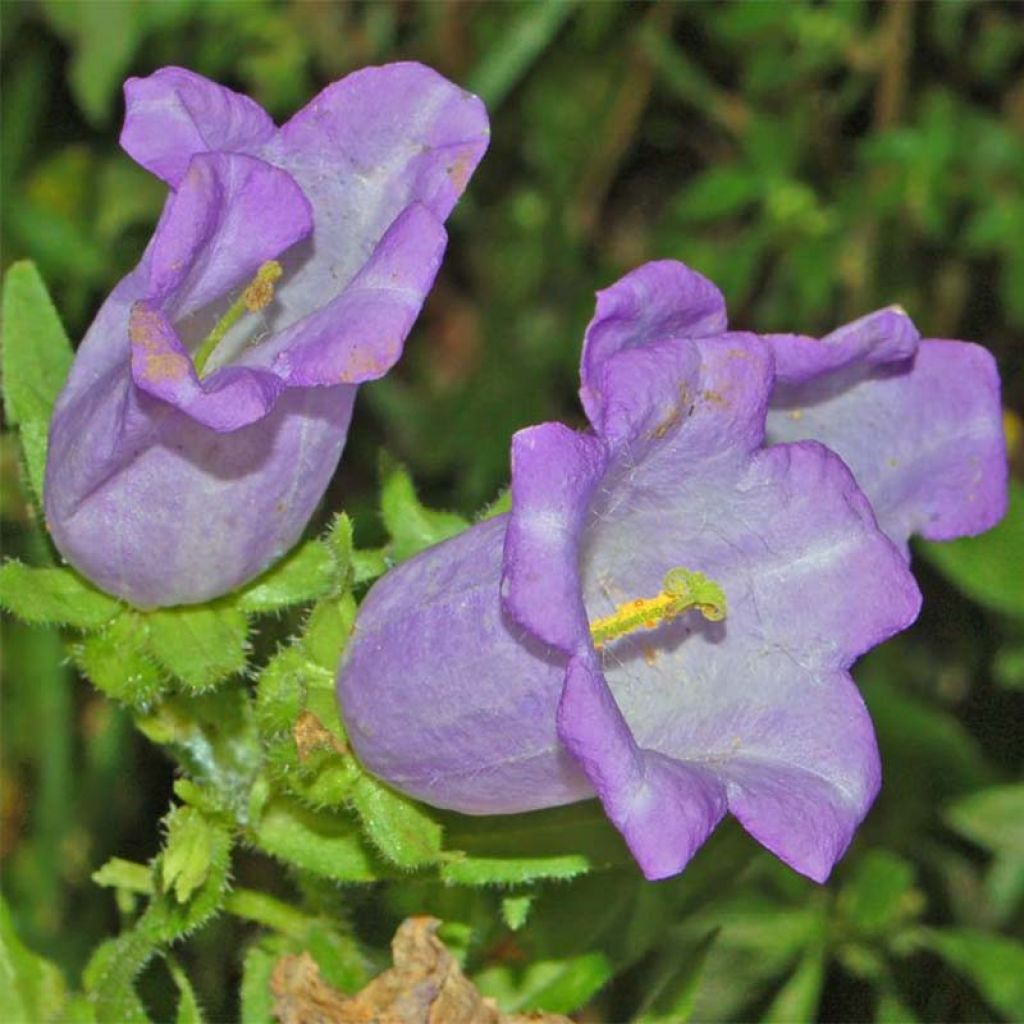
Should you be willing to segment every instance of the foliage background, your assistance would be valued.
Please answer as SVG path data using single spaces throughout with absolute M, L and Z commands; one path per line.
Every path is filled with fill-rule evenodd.
M 507 483 L 507 442 L 514 429 L 549 418 L 582 422 L 574 395 L 580 338 L 596 291 L 647 258 L 681 258 L 720 284 L 737 328 L 821 332 L 886 303 L 902 303 L 927 336 L 980 339 L 1000 360 L 1008 410 L 1024 409 L 1024 24 L 1019 3 L 700 3 L 247 2 L 80 2 L 3 3 L 2 241 L 4 265 L 25 256 L 37 262 L 73 339 L 81 335 L 105 293 L 138 259 L 164 198 L 164 188 L 117 150 L 122 78 L 181 63 L 252 95 L 282 120 L 326 83 L 364 64 L 417 58 L 483 95 L 492 116 L 492 147 L 453 219 L 447 262 L 397 372 L 361 391 L 348 449 L 312 536 L 342 507 L 365 548 L 388 540 L 377 497 L 381 448 L 407 464 L 425 502 L 472 517 Z M 423 875 L 345 887 L 243 849 L 233 860 L 233 878 L 331 924 L 320 965 L 351 982 L 382 963 L 388 935 L 405 913 L 436 912 L 476 981 L 507 1004 L 576 1012 L 580 1020 L 677 1019 L 990 1020 L 1019 1018 L 1024 1002 L 1024 784 L 1024 509 L 1018 499 L 1005 524 L 983 539 L 915 552 L 926 608 L 917 626 L 865 660 L 857 673 L 879 730 L 886 773 L 884 793 L 830 885 L 819 889 L 780 867 L 733 829 L 722 829 L 680 881 L 646 886 L 629 865 L 557 882 L 539 877 L 499 890 L 444 885 Z M 176 764 L 133 727 L 133 713 L 75 676 L 60 631 L 6 621 L 3 669 L 2 867 L 12 922 L 22 941 L 57 964 L 73 988 L 95 945 L 136 919 L 132 896 L 96 886 L 89 877 L 112 855 L 143 863 L 161 851 Z M 238 916 L 221 915 L 175 948 L 211 1021 L 237 1017 L 243 952 L 268 934 Z M 6 553 L 43 562 L 46 549 L 19 486 L 15 442 L 5 435 L 0 463 Z M 141 975 L 141 993 L 157 1020 L 173 1017 L 177 988 L 159 964 Z M 253 663 L 265 662 L 293 620 L 256 625 Z M 1017 480 L 1024 466 L 1019 420 L 1006 419 Z

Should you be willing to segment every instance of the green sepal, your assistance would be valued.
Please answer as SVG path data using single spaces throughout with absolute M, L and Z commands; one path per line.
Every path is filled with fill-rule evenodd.
M 29 567 L 15 560 L 9 560 L 0 567 L 0 607 L 27 622 L 37 624 L 61 624 L 84 630 L 97 629 L 111 621 L 124 607 L 121 603 L 98 590 L 70 569 Z
M 0 318 L 3 323 L 2 368 L 4 408 L 8 423 L 19 427 L 23 433 L 24 454 L 30 483 L 36 499 L 41 503 L 45 470 L 47 429 L 54 403 L 66 379 L 73 357 L 71 345 L 41 276 L 33 263 L 22 261 L 11 265 L 4 280 Z
M 163 609 L 149 613 L 146 618 L 150 651 L 157 662 L 193 692 L 200 693 L 211 689 L 228 677 L 245 670 L 248 650 L 248 620 L 240 609 L 220 603 L 214 605 Z
M 0 895 L 0 1019 L 9 1024 L 47 1024 L 63 1020 L 67 997 L 65 978 L 58 967 L 34 953 L 24 945 L 16 933 L 7 904 Z
M 318 603 L 311 613 L 304 630 L 301 642 L 303 650 L 311 661 L 333 675 L 337 670 L 340 657 L 350 636 L 357 610 L 355 600 L 351 594 L 347 594 L 338 599 L 327 599 Z
M 169 678 L 148 652 L 146 625 L 142 614 L 126 609 L 104 628 L 89 634 L 70 646 L 71 653 L 80 670 L 100 690 L 109 697 L 139 709 L 149 708 L 171 684 Z
M 411 870 L 434 864 L 440 859 L 443 831 L 442 827 L 423 806 L 395 792 L 368 774 L 361 773 L 352 787 L 352 803 L 359 816 L 367 837 L 381 854 L 400 868 Z
M 102 887 L 118 888 L 137 893 L 152 895 L 155 890 L 151 869 L 144 865 L 113 856 L 90 876 L 93 882 Z
M 400 562 L 423 550 L 464 531 L 469 525 L 464 518 L 453 513 L 428 509 L 418 500 L 412 480 L 406 469 L 386 455 L 381 456 L 381 516 L 392 541 L 391 551 L 395 561 Z
M 257 846 L 279 860 L 323 878 L 345 882 L 370 882 L 389 875 L 376 855 L 365 845 L 358 823 L 348 816 L 315 812 L 283 797 L 275 797 L 268 802 L 252 837 Z
M 351 586 L 353 567 L 352 525 L 350 519 L 343 513 L 335 516 L 331 526 L 322 538 L 306 542 L 292 550 L 287 556 L 239 592 L 233 599 L 243 612 L 267 612 L 323 598 L 330 595 L 340 595 Z

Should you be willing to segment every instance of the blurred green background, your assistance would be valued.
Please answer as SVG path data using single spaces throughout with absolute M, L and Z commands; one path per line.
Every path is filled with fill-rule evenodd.
M 550 418 L 582 423 L 575 395 L 579 343 L 597 290 L 648 258 L 681 258 L 722 287 L 735 328 L 821 333 L 884 304 L 902 303 L 926 336 L 981 340 L 1000 360 L 1008 410 L 1024 409 L 1024 12 L 1019 3 L 727 3 L 249 2 L 5 2 L 2 8 L 2 260 L 35 259 L 74 338 L 80 337 L 106 292 L 140 257 L 166 190 L 117 148 L 123 78 L 179 63 L 252 95 L 281 121 L 327 83 L 362 65 L 407 58 L 423 61 L 484 97 L 492 119 L 492 146 L 451 223 L 447 261 L 397 371 L 361 391 L 347 453 L 324 507 L 349 511 L 364 544 L 378 541 L 377 462 L 382 447 L 408 465 L 428 503 L 472 515 L 506 485 L 508 440 L 516 428 Z M 1024 509 L 1018 501 L 1004 525 L 985 538 L 917 551 L 915 566 L 927 598 L 920 623 L 861 664 L 858 675 L 879 730 L 886 775 L 885 791 L 832 884 L 820 890 L 758 855 L 734 883 L 673 922 L 645 957 L 582 988 L 580 1020 L 626 1020 L 655 985 L 692 985 L 695 1019 L 1012 1020 L 1024 1014 L 1024 857 Z M 129 716 L 75 678 L 57 632 L 6 624 L 3 669 L 2 857 L 4 886 L 21 939 L 75 976 L 97 942 L 117 929 L 118 908 L 89 875 L 111 854 L 142 861 L 156 853 L 172 780 L 171 763 L 134 732 Z M 240 962 L 219 923 L 191 940 L 188 958 L 213 1020 L 230 1017 Z M 30 559 L 37 539 L 18 491 L 16 456 L 8 440 L 0 455 L 6 551 Z M 354 899 L 368 919 L 423 909 L 408 892 Z M 1024 469 L 1020 419 L 1007 417 L 1015 472 Z M 630 917 L 648 895 L 628 879 Z

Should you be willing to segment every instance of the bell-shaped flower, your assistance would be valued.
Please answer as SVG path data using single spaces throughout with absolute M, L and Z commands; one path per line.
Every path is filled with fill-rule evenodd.
M 481 102 L 422 65 L 398 64 L 359 71 L 328 87 L 279 129 L 255 102 L 179 67 L 128 81 L 122 145 L 135 160 L 168 183 L 172 192 L 138 268 L 115 286 L 81 345 L 52 420 L 45 488 L 46 517 L 55 542 L 68 561 L 100 587 L 143 607 L 202 601 L 220 595 L 260 573 L 296 541 L 328 484 L 345 443 L 357 384 L 380 377 L 395 363 L 438 269 L 446 243 L 445 220 L 486 148 L 489 127 Z
M 601 294 L 584 342 L 580 394 L 591 428 L 581 434 L 554 422 L 522 430 L 512 440 L 512 512 L 481 524 L 391 570 L 367 594 L 339 671 L 338 694 L 350 741 L 366 767 L 399 789 L 430 804 L 475 814 L 520 812 L 597 796 L 650 879 L 678 873 L 728 810 L 760 842 L 801 873 L 822 881 L 846 847 L 879 789 L 880 767 L 871 721 L 848 670 L 857 656 L 914 621 L 920 596 L 900 548 L 880 530 L 870 505 L 842 459 L 816 441 L 765 445 L 765 423 L 776 375 L 771 343 L 752 334 L 727 331 L 723 298 L 709 282 L 678 263 L 647 264 Z

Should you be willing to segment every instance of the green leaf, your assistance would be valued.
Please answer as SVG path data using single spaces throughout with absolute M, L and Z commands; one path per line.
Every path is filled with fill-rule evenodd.
M 147 866 L 115 857 L 109 860 L 91 876 L 94 883 L 104 887 L 122 888 L 134 892 L 150 895 L 155 891 L 151 871 Z
M 950 825 L 963 835 L 982 846 L 994 851 L 1011 853 L 1024 857 L 1024 782 L 987 788 L 959 800 L 947 809 L 946 818 Z
M 207 606 L 164 609 L 149 613 L 146 618 L 150 650 L 157 661 L 193 691 L 200 692 L 211 689 L 228 676 L 243 671 L 246 665 L 248 622 L 243 612 L 232 607 Z
M 417 553 L 465 530 L 468 524 L 465 519 L 455 514 L 427 509 L 418 500 L 412 480 L 405 468 L 386 457 L 382 457 L 381 512 L 384 524 L 393 540 L 393 555 L 396 561 L 402 561 Z
M 447 838 L 448 859 L 441 868 L 442 878 L 449 883 L 470 885 L 521 884 L 543 878 L 571 878 L 591 870 L 630 862 L 631 858 L 623 841 L 595 800 L 565 807 L 525 814 L 488 817 L 441 815 Z
M 272 972 L 279 957 L 287 951 L 285 943 L 280 937 L 272 936 L 257 942 L 248 949 L 243 960 L 240 996 L 241 1008 L 241 1024 L 274 1024 L 273 1001 L 270 986 Z
M 1024 561 L 1024 485 L 1011 478 L 1009 492 L 1009 508 L 1003 520 L 988 532 L 976 537 L 968 537 L 945 543 L 920 542 L 918 550 L 951 579 L 958 588 L 981 605 L 1008 615 L 1024 618 L 1024 573 L 1020 570 Z
M 216 830 L 201 812 L 191 807 L 181 805 L 173 810 L 166 821 L 168 833 L 165 850 L 161 859 L 161 883 L 164 890 L 173 890 L 177 902 L 184 903 L 206 881 L 210 872 Z
M 197 999 L 192 986 L 186 974 L 173 958 L 168 957 L 167 964 L 171 975 L 179 991 L 180 996 L 174 1024 L 203 1024 L 203 1016 Z
M 387 875 L 363 841 L 357 822 L 347 817 L 314 812 L 283 798 L 275 798 L 268 802 L 253 836 L 257 845 L 276 858 L 320 877 L 346 882 L 361 882 L 372 881 Z
M 538 961 L 531 963 L 521 972 L 502 966 L 485 969 L 472 978 L 482 993 L 498 1000 L 502 1007 L 510 1011 L 546 1010 L 557 1013 L 569 1013 L 579 1008 L 597 993 L 612 977 L 614 969 L 605 953 L 594 951 L 556 960 Z
M 368 837 L 380 853 L 401 868 L 413 869 L 436 863 L 441 855 L 442 827 L 422 806 L 390 789 L 369 775 L 363 773 L 352 788 L 351 799 Z
M 156 700 L 168 685 L 165 675 L 149 654 L 146 645 L 146 630 L 142 615 L 133 611 L 124 611 L 105 628 L 97 632 L 87 634 L 80 643 L 72 645 L 71 651 L 76 663 L 85 676 L 107 696 L 141 709 L 147 708 Z
M 531 894 L 524 895 L 510 896 L 503 898 L 501 905 L 501 913 L 502 919 L 510 930 L 518 931 L 526 922 L 535 897 Z
M 855 931 L 863 936 L 882 936 L 903 919 L 923 909 L 923 898 L 915 888 L 915 868 L 895 853 L 880 849 L 868 851 L 855 862 L 852 873 L 839 895 L 838 908 Z
M 711 930 L 698 940 L 696 944 L 686 943 L 680 948 L 674 944 L 665 944 L 669 947 L 660 954 L 655 976 L 646 987 L 644 1001 L 635 1024 L 684 1024 L 691 1018 L 710 950 L 718 934 L 716 930 Z
M 984 999 L 997 1011 L 1012 1020 L 1017 1020 L 1024 1003 L 1024 944 L 1003 936 L 967 929 L 926 929 L 919 934 L 923 944 L 941 956 L 956 970 L 971 979 Z
M 65 381 L 73 358 L 72 350 L 56 309 L 34 264 L 25 261 L 12 264 L 5 277 L 2 298 L 3 341 L 2 348 L 2 370 L 4 406 L 8 422 L 24 429 L 29 426 L 32 438 L 25 450 L 30 482 L 37 498 L 41 499 L 45 466 L 45 435 L 55 400 Z
M 55 965 L 31 952 L 21 941 L 15 932 L 6 902 L 0 896 L 0 1019 L 7 1024 L 41 1024 L 62 1019 L 67 997 L 64 977 Z
M 824 980 L 825 960 L 825 946 L 822 941 L 808 947 L 794 972 L 778 992 L 761 1019 L 770 1024 L 789 1024 L 794 1021 L 812 1021 L 816 1019 Z
M 157 952 L 159 944 L 155 937 L 137 927 L 102 943 L 96 948 L 83 973 L 83 983 L 95 1009 L 97 1020 L 101 1022 L 116 1021 L 120 1024 L 148 1024 L 149 1018 L 133 984 L 136 977 Z
M 513 8 L 518 12 L 512 24 L 499 37 L 469 76 L 468 87 L 483 99 L 492 113 L 542 52 L 553 43 L 560 29 L 576 7 L 578 0 L 546 0 L 548 2 Z
M 62 568 L 33 568 L 11 559 L 0 566 L 0 606 L 29 623 L 60 624 L 86 630 L 99 628 L 113 619 L 124 608 L 118 601 L 99 591 L 71 570 Z

